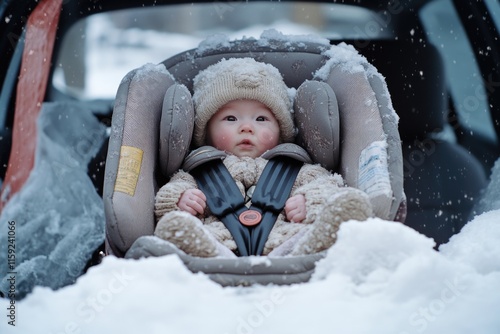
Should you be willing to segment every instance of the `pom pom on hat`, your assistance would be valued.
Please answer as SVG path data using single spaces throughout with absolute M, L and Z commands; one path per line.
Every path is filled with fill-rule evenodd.
M 293 142 L 295 130 L 291 113 L 292 107 L 288 93 L 288 88 L 284 82 L 278 69 L 269 64 L 258 62 L 251 58 L 232 58 L 228 60 L 224 59 L 202 71 L 193 80 L 193 99 L 195 111 L 194 143 L 198 146 L 204 145 L 206 138 L 206 125 L 214 114 L 223 106 L 229 102 L 241 99 L 249 99 L 259 101 L 268 107 L 277 119 L 280 129 L 280 138 L 282 142 Z

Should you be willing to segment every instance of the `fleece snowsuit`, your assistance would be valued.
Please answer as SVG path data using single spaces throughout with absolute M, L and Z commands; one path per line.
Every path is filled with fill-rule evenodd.
M 331 246 L 336 241 L 336 233 L 341 222 L 351 219 L 365 220 L 372 215 L 372 208 L 367 195 L 361 191 L 353 188 L 345 187 L 342 176 L 330 173 L 319 165 L 305 164 L 301 169 L 296 179 L 290 196 L 301 194 L 306 198 L 306 218 L 300 223 L 287 221 L 284 212 L 279 215 L 266 243 L 263 253 L 264 256 L 275 250 L 271 255 L 295 255 L 319 252 Z M 237 157 L 233 155 L 229 155 L 222 161 L 235 181 L 243 196 L 248 196 L 248 190 L 255 186 L 267 162 L 264 158 Z M 158 222 L 165 214 L 179 210 L 177 204 L 183 192 L 188 189 L 197 188 L 197 184 L 192 176 L 186 172 L 180 171 L 172 176 L 171 180 L 157 192 L 155 206 L 155 214 Z M 197 226 L 203 228 L 220 243 L 233 251 L 237 248 L 232 236 L 222 222 L 216 217 L 210 214 L 207 207 L 205 214 L 197 216 L 203 224 Z M 186 252 L 196 256 L 216 256 L 217 252 L 208 254 L 196 251 L 196 245 L 191 246 L 175 237 L 187 235 L 194 226 L 190 224 L 183 226 L 181 222 L 175 229 L 174 233 L 170 233 L 171 239 L 160 233 L 156 234 L 174 243 Z M 176 218 L 189 217 L 190 215 L 184 212 Z M 198 244 L 199 239 L 189 241 Z

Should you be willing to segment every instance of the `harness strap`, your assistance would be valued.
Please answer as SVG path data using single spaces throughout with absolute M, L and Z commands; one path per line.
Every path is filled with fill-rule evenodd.
M 251 254 L 256 255 L 261 255 L 263 251 L 265 244 L 278 216 L 284 208 L 286 202 L 289 197 L 295 180 L 303 164 L 303 163 L 292 158 L 281 156 L 270 159 L 258 181 L 252 197 L 252 204 L 249 210 L 259 210 L 262 215 L 262 221 L 251 230 Z
M 207 204 L 213 214 L 221 219 L 232 235 L 236 243 L 240 256 L 261 255 L 265 244 L 278 216 L 283 209 L 286 201 L 289 197 L 294 182 L 303 163 L 292 158 L 283 156 L 276 156 L 269 160 L 260 177 L 252 197 L 252 205 L 248 210 L 245 206 L 245 200 L 231 175 L 220 158 L 215 158 L 198 165 L 190 171 L 197 182 L 199 187 L 205 194 L 207 198 Z M 241 216 L 250 216 L 250 224 L 243 225 Z
M 248 256 L 251 248 L 250 238 L 251 239 L 250 230 L 239 222 L 238 216 L 246 210 L 245 201 L 231 175 L 223 163 L 221 159 L 215 159 L 204 163 L 194 168 L 191 173 L 196 180 L 200 189 L 206 196 L 207 200 L 207 204 L 213 214 L 219 218 L 230 232 L 234 239 L 238 249 L 240 256 Z

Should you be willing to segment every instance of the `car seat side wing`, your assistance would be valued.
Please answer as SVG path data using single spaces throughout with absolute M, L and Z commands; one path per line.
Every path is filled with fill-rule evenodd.
M 106 166 L 103 197 L 107 224 L 106 233 L 108 253 L 123 255 L 136 239 L 141 236 L 153 234 L 154 226 L 154 199 L 157 187 L 155 176 L 158 152 L 158 142 L 160 118 L 164 96 L 167 90 L 174 82 L 173 78 L 165 69 L 163 65 L 156 65 L 148 64 L 129 73 L 120 84 L 115 102 Z

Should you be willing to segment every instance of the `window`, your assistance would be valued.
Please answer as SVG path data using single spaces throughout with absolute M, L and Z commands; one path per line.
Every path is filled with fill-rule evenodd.
M 219 2 L 124 10 L 94 15 L 83 20 L 74 25 L 64 39 L 54 76 L 53 85 L 60 91 L 78 99 L 113 99 L 121 79 L 131 70 L 147 63 L 158 63 L 178 53 L 197 47 L 202 40 L 209 36 L 220 33 L 226 34 L 230 39 L 246 37 L 259 37 L 264 30 L 273 28 L 285 34 L 314 34 L 329 38 L 380 38 L 390 33 L 380 25 L 368 24 L 374 22 L 384 22 L 380 17 L 377 21 L 376 13 L 360 7 L 334 4 L 270 2 L 252 2 L 240 1 L 228 3 Z
M 461 123 L 470 131 L 479 133 L 494 141 L 496 137 L 489 111 L 483 80 L 480 71 L 476 62 L 466 34 L 463 28 L 450 0 L 439 0 L 431 3 L 424 8 L 421 13 L 421 18 L 426 29 L 430 40 L 439 50 L 444 60 L 446 76 L 454 106 Z

